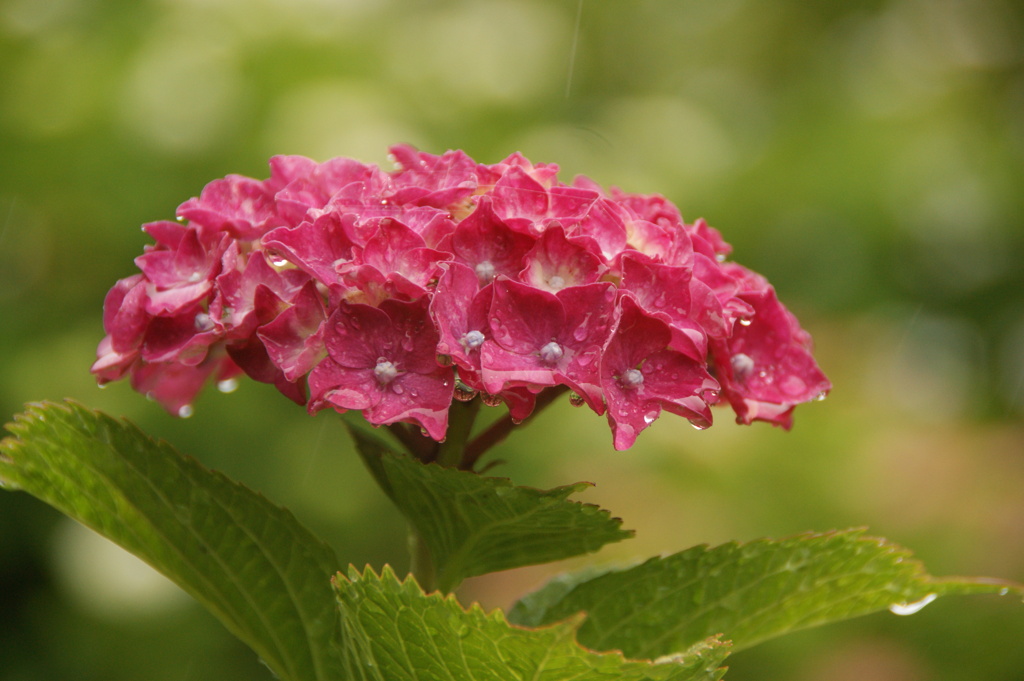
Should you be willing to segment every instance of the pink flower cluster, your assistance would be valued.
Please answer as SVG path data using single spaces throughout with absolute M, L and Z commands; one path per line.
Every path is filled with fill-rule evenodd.
M 584 176 L 567 185 L 556 180 L 557 165 L 533 164 L 517 153 L 494 165 L 479 164 L 458 150 L 435 156 L 402 145 L 390 149 L 397 168 L 393 173 L 343 157 L 320 163 L 298 156 L 275 156 L 267 181 L 232 175 L 213 182 L 178 208 L 178 222 L 153 222 L 142 227 L 156 242 L 135 260 L 140 272 L 118 282 L 105 298 L 105 333 L 92 369 L 101 384 L 129 375 L 132 386 L 181 416 L 207 381 L 230 381 L 241 372 L 275 387 L 311 412 L 358 410 L 373 424 L 413 423 L 436 441 L 445 437 L 452 400 L 479 397 L 489 404 L 505 403 L 513 419 L 529 417 L 541 390 L 567 385 L 574 401 L 608 417 L 617 449 L 625 449 L 665 410 L 689 419 L 698 429 L 711 425 L 711 405 L 725 398 L 743 424 L 760 419 L 789 428 L 794 405 L 824 396 L 831 386 L 810 355 L 810 340 L 764 278 L 725 259 L 731 248 L 703 221 L 685 225 L 676 207 L 662 197 L 605 191 Z

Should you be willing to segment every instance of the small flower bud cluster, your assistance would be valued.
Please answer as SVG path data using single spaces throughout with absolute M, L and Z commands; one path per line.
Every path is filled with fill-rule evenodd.
M 664 410 L 687 417 L 699 429 L 711 425 L 711 406 L 724 398 L 744 424 L 760 419 L 789 428 L 794 405 L 825 395 L 831 386 L 810 355 L 810 340 L 764 278 L 725 259 L 731 248 L 703 221 L 685 225 L 676 207 L 662 197 L 608 192 L 582 176 L 567 185 L 556 180 L 557 165 L 533 164 L 517 153 L 494 165 L 479 164 L 458 150 L 437 157 L 402 145 L 391 149 L 395 172 L 340 157 L 321 164 L 298 156 L 273 157 L 267 181 L 231 176 L 212 182 L 178 209 L 178 222 L 154 222 L 142 227 L 155 241 L 135 260 L 140 272 L 116 283 L 103 306 L 105 333 L 92 370 L 101 384 L 128 376 L 133 386 L 177 414 L 188 415 L 197 392 L 210 380 L 229 386 L 240 373 L 271 384 L 312 413 L 325 408 L 360 411 L 373 424 L 413 423 L 435 440 L 444 439 L 452 400 L 480 396 L 487 405 L 505 402 L 513 420 L 529 417 L 541 391 L 561 385 L 573 390 L 573 401 L 608 416 L 616 449 L 626 449 Z

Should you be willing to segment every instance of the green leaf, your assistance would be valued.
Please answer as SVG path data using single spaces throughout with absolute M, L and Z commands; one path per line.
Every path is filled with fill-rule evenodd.
M 952 593 L 997 593 L 1024 587 L 997 580 L 930 577 L 906 550 L 880 539 L 865 537 L 862 529 L 820 534 L 806 534 L 783 540 L 761 540 L 746 544 L 730 543 L 712 549 L 702 545 L 664 558 L 654 558 L 630 569 L 609 572 L 595 577 L 593 573 L 559 578 L 518 602 L 509 613 L 509 621 L 525 626 L 540 626 L 585 612 L 587 618 L 579 630 L 579 643 L 595 650 L 622 650 L 627 656 L 649 658 L 683 650 L 711 635 L 722 634 L 737 651 L 788 632 L 892 608 L 896 612 L 910 614 L 940 595 Z
M 477 604 L 466 610 L 451 596 L 445 597 L 436 592 L 426 596 L 411 576 L 401 583 L 387 566 L 379 578 L 369 567 L 362 574 L 351 567 L 347 577 L 339 573 L 334 581 L 341 610 L 350 678 L 367 681 L 574 681 L 627 680 L 691 681 L 720 679 L 724 670 L 719 668 L 729 647 L 716 639 L 702 641 L 684 654 L 655 662 L 626 660 L 618 653 L 599 654 L 583 649 L 573 641 L 577 622 L 565 622 L 533 631 L 510 626 L 500 611 L 485 613 Z
M 300 525 L 290 513 L 269 503 L 265 498 L 181 455 L 165 443 L 152 441 L 134 426 L 72 403 L 64 404 L 34 404 L 7 427 L 12 435 L 0 443 L 0 478 L 8 487 L 21 488 L 141 557 L 190 593 L 258 654 L 279 677 L 290 681 L 335 680 L 343 677 L 336 606 L 329 580 L 339 565 L 332 551 Z
M 544 490 L 514 486 L 508 479 L 494 478 L 420 462 L 394 453 L 384 442 L 363 430 L 351 428 L 350 432 L 378 481 L 427 544 L 434 562 L 438 588 L 449 592 L 465 578 L 497 571 L 558 560 L 597 550 L 604 545 L 631 537 L 633 532 L 621 529 L 621 520 L 596 506 L 569 500 L 570 496 L 591 486 L 585 482 Z

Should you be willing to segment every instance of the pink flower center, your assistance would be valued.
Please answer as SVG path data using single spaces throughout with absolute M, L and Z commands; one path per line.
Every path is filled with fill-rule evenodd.
M 214 323 L 211 318 L 210 315 L 204 312 L 198 312 L 194 318 L 194 326 L 197 331 L 202 332 L 210 331 L 214 327 Z
M 462 345 L 468 350 L 479 348 L 485 341 L 485 336 L 480 330 L 472 330 L 463 335 L 461 339 Z
M 551 341 L 540 348 L 539 354 L 542 361 L 549 364 L 554 364 L 564 356 L 564 350 L 557 342 Z
M 621 384 L 624 389 L 637 389 L 644 383 L 644 377 L 641 371 L 631 367 L 622 373 L 619 379 Z
M 491 282 L 496 277 L 496 270 L 493 264 L 489 261 L 484 261 L 477 264 L 474 269 L 481 283 L 485 285 Z
M 382 385 L 387 385 L 397 377 L 398 371 L 395 365 L 391 362 L 384 358 L 379 358 L 374 369 L 374 375 L 377 381 Z
M 731 357 L 730 361 L 735 378 L 741 381 L 745 380 L 753 371 L 755 364 L 751 357 L 743 353 L 737 353 Z

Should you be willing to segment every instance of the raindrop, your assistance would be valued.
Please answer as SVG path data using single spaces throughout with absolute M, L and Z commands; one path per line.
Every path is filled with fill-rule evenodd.
M 569 401 L 572 406 L 577 407 L 582 407 L 585 403 L 585 399 L 580 395 L 574 391 L 571 391 L 569 395 Z
M 225 394 L 234 392 L 238 388 L 239 384 L 238 380 L 233 378 L 229 378 L 217 382 L 217 388 L 220 392 Z
M 827 395 L 827 391 L 820 391 L 813 399 L 816 401 L 822 401 L 826 399 Z
M 428 438 L 430 437 L 429 433 L 426 428 L 422 428 L 421 427 L 420 432 L 422 436 Z
M 1004 596 L 1008 594 L 1009 592 L 1009 588 L 1005 587 L 999 590 L 998 595 L 1000 596 Z
M 747 327 L 751 325 L 752 321 L 751 319 L 743 317 L 742 317 L 738 320 L 741 326 Z
M 587 335 L 587 330 L 585 326 L 581 325 L 574 330 L 573 335 L 574 339 L 578 341 L 584 341 Z
M 480 394 L 482 402 L 487 406 L 494 407 L 500 405 L 502 402 L 501 398 L 495 395 L 489 394 L 490 393 L 481 392 Z
M 463 402 L 468 402 L 475 398 L 478 392 L 460 383 L 458 383 L 455 388 L 454 393 L 454 399 Z
M 452 365 L 452 359 L 450 355 L 442 354 L 438 354 L 436 357 L 437 364 L 443 367 L 447 367 Z
M 277 254 L 270 255 L 270 263 L 275 267 L 283 267 L 289 264 L 289 261 L 285 258 Z
M 915 614 L 932 602 L 939 596 L 935 593 L 931 593 L 917 601 L 906 603 L 907 602 L 894 604 L 889 607 L 890 612 L 897 615 L 903 616 Z
M 691 426 L 695 429 L 700 431 L 708 429 L 712 424 L 706 419 L 702 417 L 696 416 L 688 419 Z
M 511 421 L 513 425 L 521 425 L 524 421 L 524 419 L 522 419 L 513 417 L 512 416 Z
M 658 417 L 658 411 L 651 411 L 644 415 L 644 421 L 647 425 L 651 425 Z
M 716 261 L 720 263 L 724 262 L 726 260 L 726 256 L 724 254 L 718 253 L 715 257 Z
M 177 415 L 181 418 L 190 418 L 194 414 L 194 410 L 192 406 L 187 404 L 182 406 L 178 409 Z
M 392 390 L 395 394 L 400 395 L 404 394 L 404 389 L 401 384 L 397 383 L 393 385 Z

